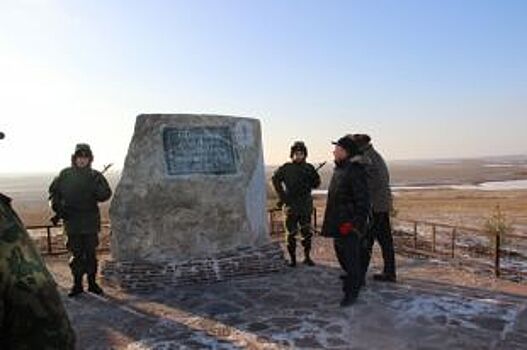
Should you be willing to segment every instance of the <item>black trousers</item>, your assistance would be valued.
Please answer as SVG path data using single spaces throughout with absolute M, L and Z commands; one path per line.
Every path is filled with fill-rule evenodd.
M 372 249 L 375 240 L 377 240 L 381 248 L 384 266 L 383 271 L 384 274 L 396 277 L 395 257 L 392 233 L 389 212 L 373 212 L 373 223 L 370 230 L 370 238 L 367 244 L 367 254 L 364 253 L 362 262 L 364 271 L 366 273 L 370 262 Z
M 364 277 L 361 262 L 361 246 L 359 237 L 354 233 L 350 233 L 348 236 L 339 237 L 334 239 L 334 247 L 337 258 L 342 269 L 346 272 L 346 276 L 343 281 L 343 289 L 346 294 L 358 295 L 361 284 Z
M 299 213 L 288 211 L 286 214 L 285 226 L 286 228 L 286 236 L 287 246 L 290 251 L 296 249 L 296 234 L 300 231 L 302 238 L 301 242 L 305 250 L 310 250 L 311 248 L 312 235 L 311 224 L 311 215 L 308 213 Z
M 99 243 L 97 234 L 84 234 L 80 235 L 68 235 L 67 246 L 68 250 L 72 253 L 72 256 L 69 263 L 71 271 L 74 277 L 79 277 L 86 273 L 89 275 L 95 275 L 97 271 L 96 249 Z

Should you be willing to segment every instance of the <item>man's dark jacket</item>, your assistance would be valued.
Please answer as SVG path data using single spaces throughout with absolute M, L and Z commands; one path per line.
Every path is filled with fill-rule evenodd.
M 329 237 L 341 237 L 341 228 L 343 224 L 352 225 L 354 231 L 361 236 L 366 233 L 371 207 L 368 189 L 366 172 L 361 162 L 361 157 L 357 156 L 337 163 L 329 186 L 326 209 L 322 230 L 322 235 Z

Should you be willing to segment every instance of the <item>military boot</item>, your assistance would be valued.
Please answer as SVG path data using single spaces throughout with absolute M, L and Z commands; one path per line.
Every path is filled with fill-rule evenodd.
M 290 257 L 290 261 L 289 266 L 292 267 L 296 267 L 296 251 L 295 247 L 288 246 L 288 250 Z
M 89 282 L 88 290 L 89 292 L 100 295 L 101 294 L 103 294 L 103 290 L 102 289 L 96 282 L 95 278 L 95 274 L 89 274 L 88 277 L 88 284 Z
M 304 251 L 304 259 L 303 263 L 306 265 L 311 266 L 315 266 L 315 265 L 314 261 L 310 258 L 310 249 L 308 248 L 307 247 Z
M 78 276 L 74 276 L 74 284 L 69 293 L 68 294 L 69 297 L 73 297 L 79 294 L 83 293 L 82 276 L 82 275 Z
M 340 301 L 340 306 L 343 307 L 347 307 L 353 305 L 356 301 L 358 297 L 358 294 L 356 293 L 347 293 L 343 296 L 345 297 Z

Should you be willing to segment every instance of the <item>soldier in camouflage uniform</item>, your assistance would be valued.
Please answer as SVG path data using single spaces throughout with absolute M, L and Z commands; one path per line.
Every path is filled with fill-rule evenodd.
M 302 244 L 304 248 L 305 264 L 311 266 L 315 265 L 310 256 L 312 232 L 311 225 L 311 216 L 313 209 L 313 202 L 311 194 L 311 190 L 320 186 L 320 177 L 312 164 L 306 162 L 307 154 L 307 149 L 305 145 L 302 141 L 297 141 L 291 147 L 290 154 L 291 162 L 287 162 L 276 170 L 272 177 L 272 183 L 279 197 L 278 207 L 285 206 L 286 219 L 285 223 L 286 229 L 286 234 L 287 248 L 290 255 L 290 266 L 296 266 L 296 235 L 300 230 L 302 237 Z
M 96 282 L 97 265 L 96 254 L 96 248 L 98 244 L 98 234 L 100 230 L 100 214 L 98 203 L 108 200 L 112 193 L 107 181 L 102 173 L 91 168 L 93 154 L 88 144 L 78 144 L 71 159 L 72 165 L 60 172 L 59 176 L 55 178 L 49 188 L 50 198 L 53 210 L 63 220 L 65 232 L 67 236 L 67 247 L 72 254 L 70 261 L 70 266 L 74 281 L 73 287 L 68 295 L 73 296 L 83 293 L 83 275 L 87 273 L 88 281 L 88 291 L 97 294 L 103 294 L 102 290 Z
M 11 207 L 9 198 L 0 193 L 0 350 L 31 350 L 35 349 L 52 350 L 67 350 L 75 348 L 75 336 L 59 295 L 56 284 L 47 269 L 17 214 Z

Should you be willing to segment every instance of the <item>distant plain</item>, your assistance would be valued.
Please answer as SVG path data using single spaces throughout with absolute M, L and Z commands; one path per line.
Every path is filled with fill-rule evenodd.
M 392 188 L 394 192 L 395 206 L 399 218 L 421 220 L 473 227 L 481 227 L 498 204 L 516 230 L 527 233 L 527 184 L 527 165 L 527 156 L 508 156 L 471 159 L 453 159 L 398 161 L 389 162 Z M 26 225 L 47 225 L 52 214 L 47 202 L 47 189 L 55 174 L 50 173 L 34 174 L 0 174 L 0 192 L 12 197 L 14 205 Z M 504 190 L 502 185 L 497 190 L 483 188 L 479 189 L 478 185 L 495 181 L 508 181 L 522 185 L 515 189 Z M 320 171 L 322 179 L 321 189 L 327 189 L 334 166 L 329 162 Z M 119 171 L 114 169 L 106 175 L 114 189 L 119 179 Z M 325 206 L 325 195 L 317 195 L 315 202 L 321 217 Z M 272 207 L 277 200 L 268 180 L 268 206 Z M 266 166 L 266 175 L 269 180 L 276 166 Z M 108 220 L 108 202 L 102 206 L 104 220 Z

